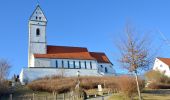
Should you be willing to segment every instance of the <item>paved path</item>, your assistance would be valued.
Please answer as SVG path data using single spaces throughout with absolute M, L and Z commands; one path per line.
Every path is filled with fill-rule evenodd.
M 99 97 L 87 99 L 85 100 L 108 100 L 108 98 L 112 95 L 107 95 L 109 96 Z

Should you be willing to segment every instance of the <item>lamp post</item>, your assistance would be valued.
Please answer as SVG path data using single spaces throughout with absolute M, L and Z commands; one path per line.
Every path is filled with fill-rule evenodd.
M 78 77 L 77 82 L 77 87 L 76 85 L 77 89 L 78 99 L 80 96 L 80 80 L 79 79 L 80 75 L 80 71 L 77 71 L 77 79 Z
M 77 71 L 78 82 L 77 85 L 78 83 L 78 87 L 79 89 L 80 82 L 79 78 L 80 76 L 80 71 Z

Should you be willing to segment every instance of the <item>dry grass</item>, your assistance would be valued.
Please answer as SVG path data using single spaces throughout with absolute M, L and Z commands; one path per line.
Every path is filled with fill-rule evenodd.
M 133 77 L 126 76 L 122 76 L 120 77 L 81 77 L 79 78 L 80 82 L 80 85 L 83 90 L 96 89 L 99 84 L 102 85 L 103 88 L 106 88 L 110 90 L 111 91 L 121 92 L 128 96 L 132 94 L 136 93 L 136 85 L 135 81 Z M 45 78 L 34 81 L 28 85 L 29 88 L 35 91 L 39 91 L 54 92 L 61 93 L 68 92 L 74 90 L 75 87 L 77 82 L 77 77 L 50 77 L 52 78 L 47 77 Z M 143 83 L 141 82 L 140 82 L 141 84 Z
M 134 77 L 125 76 L 121 76 L 120 78 L 119 76 L 118 82 L 119 80 L 118 84 L 120 89 L 119 90 L 120 92 L 124 94 L 124 96 L 130 98 L 135 95 L 137 94 L 137 87 L 136 82 Z M 144 87 L 144 81 L 139 79 L 138 82 L 139 80 L 139 86 L 141 91 Z
M 68 92 L 72 90 L 74 90 L 75 87 L 77 83 L 78 78 L 76 77 L 50 77 L 52 78 L 47 77 L 45 78 L 34 81 L 29 84 L 28 85 L 29 88 L 35 91 L 41 91 L 54 92 L 61 93 Z M 85 89 L 85 90 L 89 89 L 93 89 L 97 88 L 97 87 L 99 84 L 103 86 L 101 87 L 109 88 L 113 88 L 113 89 L 117 87 L 116 85 L 117 85 L 114 77 L 80 77 L 79 80 L 80 80 L 80 84 L 81 88 Z

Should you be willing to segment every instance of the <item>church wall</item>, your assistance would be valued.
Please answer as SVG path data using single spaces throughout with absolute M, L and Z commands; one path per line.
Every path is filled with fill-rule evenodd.
M 92 69 L 97 69 L 97 61 L 93 60 L 80 60 L 66 59 L 53 59 L 39 58 L 35 58 L 35 62 L 34 67 L 53 67 L 57 68 L 56 67 L 61 68 L 65 67 L 63 68 L 72 68 L 73 70 L 74 66 L 74 60 L 75 62 L 75 68 L 79 68 L 79 61 L 81 64 L 81 69 L 85 69 L 85 61 L 86 63 L 86 69 L 91 69 L 90 64 L 91 61 Z M 57 67 L 56 65 L 56 60 L 58 65 Z M 69 64 L 68 66 L 68 62 L 69 60 Z M 62 62 L 63 60 L 63 64 L 62 64 Z M 65 66 L 61 66 L 63 65 L 64 65 Z
M 73 76 L 77 77 L 77 73 L 78 71 L 80 72 L 80 76 L 100 76 L 102 75 L 98 73 L 96 69 L 91 69 L 93 70 L 89 69 L 63 69 L 65 70 L 61 69 L 47 68 L 23 68 L 21 73 L 20 74 L 20 80 L 23 85 L 25 81 L 26 82 L 30 82 L 39 78 L 42 78 L 48 76 L 61 75 L 61 73 L 65 75 L 64 76 L 68 77 L 72 77 Z
M 51 67 L 51 61 L 49 59 L 37 58 L 39 59 L 35 58 L 34 66 L 37 67 Z
M 113 69 L 113 65 L 109 63 L 98 63 L 99 72 L 100 72 L 107 75 L 108 74 L 115 74 L 115 70 Z M 105 67 L 107 69 L 107 73 L 105 69 Z

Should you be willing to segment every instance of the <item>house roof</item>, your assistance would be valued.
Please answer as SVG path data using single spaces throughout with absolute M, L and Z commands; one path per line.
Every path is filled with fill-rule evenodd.
M 157 58 L 169 66 L 170 66 L 170 58 L 165 58 L 157 57 Z
M 61 46 L 54 46 L 48 45 L 47 48 L 47 54 L 34 54 L 34 57 L 37 58 L 42 58 L 57 59 L 73 59 L 88 60 L 96 60 L 101 63 L 110 63 L 109 59 L 107 57 L 104 53 L 90 52 L 88 52 L 88 49 L 83 47 L 77 47 Z
M 90 52 L 91 56 L 95 58 L 98 62 L 103 63 L 110 63 L 110 62 L 108 58 L 105 54 L 106 53 L 99 52 L 101 53 L 97 52 Z

